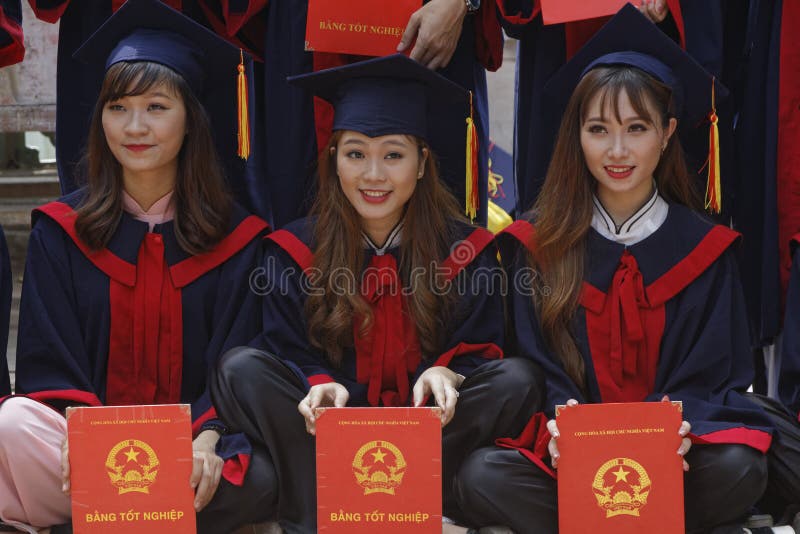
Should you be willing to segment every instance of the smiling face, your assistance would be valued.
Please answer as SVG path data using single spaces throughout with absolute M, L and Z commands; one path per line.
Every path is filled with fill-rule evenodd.
M 340 185 L 346 197 L 358 214 L 364 230 L 375 243 L 383 243 L 391 230 L 400 220 L 405 206 L 414 192 L 418 181 L 423 175 L 424 165 L 428 156 L 427 149 L 420 150 L 415 140 L 408 135 L 386 135 L 372 138 L 354 131 L 344 131 L 336 148 L 336 166 Z
M 155 180 L 165 183 L 174 184 L 177 172 L 178 158 L 186 133 L 186 109 L 182 98 L 164 83 L 154 85 L 141 94 L 124 96 L 119 99 L 106 102 L 102 112 L 102 125 L 108 147 L 123 169 L 123 181 L 127 183 L 145 180 Z
M 603 99 L 602 91 L 595 95 L 586 107 L 586 117 L 581 126 L 581 145 L 587 167 L 597 182 L 597 196 L 604 205 L 612 204 L 628 206 L 634 210 L 643 205 L 652 192 L 653 174 L 658 164 L 663 150 L 677 125 L 677 120 L 671 117 L 665 129 L 652 119 L 659 116 L 650 102 L 646 103 L 649 116 L 643 116 L 635 110 L 626 91 L 621 90 L 615 111 L 610 98 Z

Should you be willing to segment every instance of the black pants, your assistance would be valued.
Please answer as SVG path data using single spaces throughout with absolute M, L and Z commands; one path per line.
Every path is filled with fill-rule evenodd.
M 262 447 L 256 446 L 252 452 L 247 472 L 242 486 L 236 486 L 222 478 L 212 500 L 196 517 L 198 534 L 228 534 L 247 524 L 263 522 L 273 518 L 272 514 L 277 500 L 277 479 L 268 452 Z
M 755 394 L 750 394 L 748 398 L 763 408 L 775 426 L 772 443 L 767 455 L 769 472 L 767 489 L 759 507 L 777 517 L 781 516 L 785 508 L 790 505 L 800 505 L 800 423 L 795 415 L 789 412 L 782 403 L 768 397 Z
M 519 534 L 558 534 L 557 482 L 515 450 L 488 447 L 475 451 L 462 466 L 455 483 L 457 498 L 467 514 L 467 521 L 480 526 L 495 524 L 507 526 Z M 687 533 L 742 533 L 740 521 L 760 497 L 766 484 L 766 460 L 760 452 L 743 445 L 695 445 L 685 457 L 691 469 L 685 474 L 684 485 L 685 512 Z
M 307 392 L 301 380 L 277 357 L 256 349 L 241 347 L 224 354 L 218 371 L 211 381 L 211 393 L 218 414 L 230 429 L 246 433 L 253 441 L 262 445 L 270 452 L 278 482 L 278 499 L 274 514 L 287 534 L 316 532 L 316 479 L 314 438 L 307 434 L 302 416 L 297 412 L 297 406 Z M 543 386 L 541 374 L 533 363 L 526 360 L 513 358 L 488 363 L 477 369 L 459 388 L 460 395 L 454 418 L 443 430 L 443 499 L 445 515 L 460 518 L 464 516 L 461 504 L 455 498 L 452 481 L 461 464 L 473 450 L 490 445 L 497 436 L 517 435 L 532 415 L 539 410 Z

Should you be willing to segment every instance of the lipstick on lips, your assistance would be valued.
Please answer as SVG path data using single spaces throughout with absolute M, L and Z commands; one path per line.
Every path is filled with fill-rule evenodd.
M 141 152 L 151 147 L 153 145 L 145 144 L 127 144 L 122 146 L 131 151 L 136 152 Z
M 604 168 L 607 174 L 613 179 L 623 179 L 629 177 L 632 173 L 635 167 L 633 166 L 605 166 Z
M 390 195 L 391 191 L 365 190 L 360 190 L 363 199 L 367 202 L 376 204 L 384 202 Z

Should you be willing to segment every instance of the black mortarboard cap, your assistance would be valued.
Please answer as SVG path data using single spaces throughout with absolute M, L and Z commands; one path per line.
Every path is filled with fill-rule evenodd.
M 431 137 L 428 122 L 432 109 L 444 103 L 461 103 L 469 107 L 471 95 L 469 91 L 400 53 L 288 78 L 289 82 L 331 103 L 334 108 L 333 130 L 352 130 L 371 137 L 393 134 L 410 134 L 429 141 Z M 468 121 L 467 138 L 473 144 L 471 149 L 466 149 L 464 122 L 454 123 L 452 142 L 465 146 L 465 159 L 468 163 L 466 176 L 459 178 L 467 182 L 465 203 L 467 215 L 474 219 L 479 205 L 477 181 L 477 145 L 470 115 Z M 458 191 L 463 184 L 450 184 L 451 189 Z
M 74 57 L 90 65 L 104 65 L 106 70 L 117 62 L 154 62 L 168 67 L 182 76 L 202 103 L 210 120 L 218 152 L 233 190 L 241 200 L 246 188 L 246 164 L 238 160 L 237 153 L 243 157 L 241 139 L 249 143 L 246 130 L 252 122 L 251 111 L 246 104 L 246 94 L 243 106 L 237 105 L 242 87 L 236 83 L 241 63 L 242 72 L 252 74 L 252 60 L 250 56 L 201 25 L 158 0 L 128 0 L 75 51 Z M 247 80 L 242 75 L 237 82 L 247 84 Z
M 428 140 L 427 122 L 429 106 L 435 106 L 438 101 L 469 101 L 469 92 L 460 86 L 402 54 L 396 54 L 288 78 L 290 82 L 331 103 L 335 110 L 333 130 L 351 130 L 373 137 L 391 134 L 410 134 Z
M 552 99 L 562 114 L 569 98 L 583 75 L 596 66 L 627 65 L 641 69 L 671 87 L 678 106 L 678 118 L 684 126 L 693 127 L 701 123 L 712 109 L 712 76 L 677 44 L 630 4 L 626 5 L 600 29 L 549 81 L 545 88 L 546 96 Z M 718 81 L 714 81 L 716 98 L 721 99 L 727 97 L 729 91 Z
M 594 68 L 604 66 L 625 65 L 634 67 L 644 71 L 672 88 L 679 124 L 679 132 L 685 148 L 693 162 L 709 159 L 709 135 L 707 130 L 697 131 L 701 127 L 708 127 L 710 118 L 717 107 L 717 101 L 727 99 L 729 91 L 697 62 L 631 4 L 626 4 L 550 79 L 544 90 L 550 112 L 547 123 L 554 135 L 557 130 L 568 101 L 578 83 L 585 74 Z M 715 193 L 718 201 L 718 164 L 716 171 L 717 189 Z M 719 148 L 711 146 L 711 155 Z

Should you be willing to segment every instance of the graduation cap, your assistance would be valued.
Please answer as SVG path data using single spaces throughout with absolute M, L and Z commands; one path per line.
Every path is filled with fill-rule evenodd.
M 553 123 L 558 124 L 569 99 L 582 77 L 592 69 L 605 66 L 630 66 L 645 72 L 671 88 L 683 139 L 694 139 L 691 132 L 699 126 L 710 123 L 712 131 L 709 135 L 708 158 L 709 175 L 706 190 L 706 207 L 718 214 L 721 208 L 718 132 L 717 128 L 716 99 L 725 99 L 729 94 L 726 88 L 631 4 L 627 4 L 595 34 L 551 79 L 545 87 L 545 94 L 553 104 Z
M 104 64 L 106 69 L 119 62 L 152 62 L 166 66 L 181 75 L 203 104 L 217 134 L 217 145 L 222 159 L 233 153 L 233 136 L 236 131 L 237 143 L 236 153 L 244 160 L 250 155 L 250 141 L 247 96 L 248 87 L 245 71 L 252 68 L 252 60 L 240 50 L 199 24 L 158 0 L 127 0 L 75 53 L 73 57 L 90 65 Z
M 352 130 L 371 137 L 394 134 L 407 134 L 430 140 L 430 131 L 428 121 L 432 110 L 439 105 L 456 102 L 470 105 L 470 115 L 467 119 L 466 164 L 466 213 L 472 220 L 476 216 L 478 205 L 477 135 L 472 118 L 472 94 L 464 88 L 402 54 L 396 54 L 306 74 L 289 77 L 288 81 L 331 103 L 335 111 L 332 130 Z

